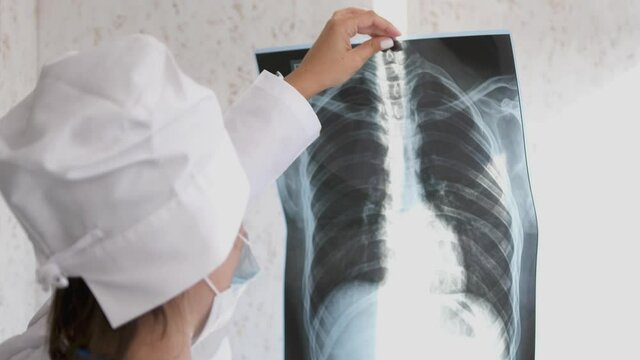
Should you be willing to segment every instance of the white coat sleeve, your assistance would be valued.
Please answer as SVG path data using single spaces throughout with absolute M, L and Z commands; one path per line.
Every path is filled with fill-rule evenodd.
M 252 196 L 258 194 L 277 179 L 287 168 L 319 135 L 321 126 L 316 114 L 307 100 L 294 88 L 283 79 L 264 70 L 254 83 L 224 115 L 225 125 L 249 179 Z

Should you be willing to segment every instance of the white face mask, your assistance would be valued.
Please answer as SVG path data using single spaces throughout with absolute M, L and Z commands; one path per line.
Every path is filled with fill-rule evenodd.
M 201 332 L 194 342 L 192 346 L 196 345 L 208 337 L 213 333 L 225 326 L 233 316 L 238 300 L 244 291 L 247 285 L 255 276 L 259 271 L 259 267 L 250 249 L 251 244 L 246 237 L 240 234 L 240 238 L 245 242 L 239 261 L 234 273 L 230 288 L 221 292 L 211 281 L 207 276 L 204 280 L 214 293 L 215 297 L 208 317 Z

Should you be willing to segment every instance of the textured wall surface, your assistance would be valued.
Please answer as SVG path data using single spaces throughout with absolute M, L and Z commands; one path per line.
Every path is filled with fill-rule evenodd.
M 53 1 L 40 1 L 39 17 L 40 35 L 38 45 L 40 64 L 65 51 L 92 46 L 120 35 L 136 32 L 152 34 L 168 45 L 185 71 L 201 83 L 211 87 L 216 93 L 224 109 L 256 78 L 257 70 L 253 54 L 256 48 L 309 43 L 313 41 L 334 9 L 345 6 L 349 1 L 316 2 L 311 0 L 221 1 L 194 0 L 190 1 L 175 1 L 119 0 L 115 1 L 57 0 Z M 367 6 L 368 0 L 352 2 L 355 6 Z
M 37 285 L 35 279 L 35 260 L 32 249 L 22 229 L 7 208 L 4 201 L 0 196 L 0 341 L 25 329 L 27 322 L 46 297 Z M 7 112 L 9 108 L 33 89 L 37 76 L 37 37 L 36 0 L 19 1 L 15 0 L 0 0 L 0 116 Z
M 632 0 L 580 1 L 408 0 L 406 10 L 393 13 L 406 15 L 408 34 L 508 28 L 513 34 L 523 105 L 533 189 L 540 225 L 540 250 L 538 276 L 538 358 L 624 358 L 632 349 L 634 331 L 624 331 L 624 321 L 639 323 L 638 312 L 628 308 L 638 300 L 632 278 L 631 239 L 634 220 L 624 206 L 640 200 L 637 196 L 634 152 L 640 153 L 632 141 L 633 125 L 639 120 L 633 107 L 633 86 L 640 81 L 640 71 L 629 72 L 640 63 L 640 2 Z M 309 0 L 192 1 L 140 0 L 0 0 L 0 116 L 33 88 L 39 65 L 68 50 L 90 47 L 126 33 L 139 32 L 150 33 L 170 45 L 183 69 L 198 81 L 214 89 L 226 109 L 258 75 L 252 52 L 257 48 L 312 42 L 333 10 L 345 6 L 378 6 L 389 9 L 406 3 L 398 0 L 317 1 Z M 284 256 L 284 223 L 274 187 L 261 198 L 255 201 L 247 216 L 247 227 L 252 235 L 263 271 L 242 300 L 232 330 L 232 344 L 237 359 L 281 359 L 282 349 L 282 304 Z M 30 317 L 45 297 L 34 282 L 35 261 L 23 233 L 0 199 L 0 341 L 23 330 Z

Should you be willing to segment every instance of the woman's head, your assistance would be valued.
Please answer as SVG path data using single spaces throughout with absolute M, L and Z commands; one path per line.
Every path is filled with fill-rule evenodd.
M 248 178 L 225 126 L 217 99 L 211 90 L 199 85 L 181 71 L 167 47 L 148 36 L 135 35 L 72 54 L 45 65 L 32 95 L 25 99 L 0 120 L 0 191 L 33 244 L 39 264 L 38 281 L 45 288 L 65 289 L 71 279 L 83 279 L 112 328 L 119 328 L 182 293 L 224 262 L 245 212 L 250 190 Z
M 215 268 L 224 268 L 247 205 L 250 189 L 249 179 L 224 123 L 216 97 L 211 90 L 196 83 L 181 70 L 167 47 L 149 36 L 133 35 L 64 57 L 43 66 L 33 97 L 28 97 L 3 118 L 0 135 L 0 191 L 32 241 L 39 263 L 38 282 L 46 288 L 55 288 L 50 339 L 52 358 L 74 358 L 83 350 L 113 359 L 136 353 L 143 344 L 160 343 L 153 350 L 164 350 L 164 346 L 189 350 L 194 333 L 199 332 L 213 302 L 213 294 L 203 280 Z

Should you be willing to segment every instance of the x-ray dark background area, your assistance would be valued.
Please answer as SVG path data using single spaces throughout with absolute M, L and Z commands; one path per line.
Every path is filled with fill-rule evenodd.
M 287 359 L 392 359 L 403 353 L 418 359 L 534 359 L 535 331 L 535 270 L 537 246 L 537 223 L 528 176 L 520 102 L 510 35 L 506 34 L 486 34 L 404 40 L 402 51 L 376 54 L 349 82 L 319 94 L 310 101 L 323 126 L 321 134 L 277 182 L 287 224 L 287 246 L 285 292 L 285 347 Z M 299 63 L 307 50 L 260 51 L 257 56 L 259 69 L 287 74 Z

